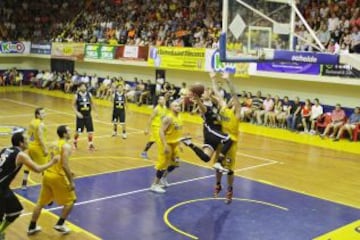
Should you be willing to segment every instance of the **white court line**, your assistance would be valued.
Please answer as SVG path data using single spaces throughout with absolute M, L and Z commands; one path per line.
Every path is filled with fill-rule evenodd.
M 149 191 L 149 188 L 141 189 L 129 192 L 118 194 L 112 195 L 105 197 L 75 203 L 75 206 L 77 206 L 95 202 L 116 198 L 126 196 L 143 192 Z M 241 155 L 251 158 L 262 160 L 268 162 L 266 163 L 260 164 L 235 170 L 234 172 L 240 172 L 244 171 L 258 168 L 270 165 L 276 164 L 279 162 L 274 160 L 266 158 L 245 154 L 238 153 Z M 170 186 L 177 185 L 200 180 L 207 179 L 215 176 L 215 174 L 194 178 L 169 184 Z M 36 105 L 22 102 L 10 99 L 3 98 L 3 100 L 11 102 L 22 105 L 33 107 L 39 107 Z M 51 111 L 61 114 L 68 115 L 73 117 L 74 115 L 67 112 L 58 111 L 50 108 L 45 108 Z M 108 125 L 112 125 L 112 123 L 105 122 L 100 120 L 94 120 L 94 122 L 102 123 Z M 47 209 L 49 211 L 57 210 L 62 208 L 61 206 Z M 143 133 L 143 131 L 137 128 L 126 127 L 130 129 L 138 130 L 136 133 Z M 108 135 L 103 135 L 96 138 L 104 138 L 109 137 Z M 24 216 L 32 214 L 30 213 L 25 213 L 21 215 Z
M 0 118 L 5 118 L 20 117 L 27 117 L 32 116 L 33 118 L 34 114 L 35 113 L 30 113 L 26 114 L 18 114 L 8 115 L 0 116 Z M 50 115 L 55 113 L 48 113 L 45 115 Z
M 137 190 L 123 193 L 111 195 L 105 197 L 97 198 L 80 202 L 77 202 L 73 205 L 77 206 L 84 205 L 97 202 L 111 199 L 118 198 L 135 194 L 145 192 L 150 190 L 150 188 L 144 188 Z M 208 175 L 200 177 L 190 179 L 169 184 L 171 186 L 173 186 L 187 183 L 206 179 L 210 178 L 215 177 L 215 174 L 210 174 L 212 175 Z M 266 166 L 271 165 L 277 163 L 263 163 L 265 164 L 261 164 L 243 168 L 235 170 L 234 172 L 241 172 Z M 57 207 L 50 208 L 44 210 L 51 211 L 58 210 L 64 208 L 61 206 Z M 27 216 L 33 214 L 30 212 L 20 215 L 23 216 Z
M 2 98 L 2 100 L 14 103 L 21 105 L 32 107 L 39 107 L 41 106 L 37 105 L 26 103 L 19 101 L 14 100 L 6 98 Z M 46 109 L 53 112 L 61 114 L 70 116 L 75 117 L 75 113 L 71 113 L 62 111 L 60 111 L 46 107 L 43 107 Z M 101 123 L 107 125 L 112 125 L 114 124 L 110 122 L 112 121 L 107 122 L 96 119 L 93 116 L 93 121 L 99 123 Z M 134 128 L 127 126 L 127 129 L 140 130 L 136 128 Z

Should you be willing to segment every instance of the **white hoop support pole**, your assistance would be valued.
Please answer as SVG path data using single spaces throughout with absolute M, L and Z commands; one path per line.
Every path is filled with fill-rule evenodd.
M 305 26 L 307 30 L 308 30 L 311 35 L 322 51 L 326 49 L 325 48 L 309 25 L 308 24 L 306 20 L 304 18 L 301 13 L 296 6 L 294 0 L 291 1 L 291 6 L 295 11 L 298 16 Z
M 223 4 L 222 8 L 223 6 L 222 15 L 223 15 L 222 18 L 222 32 L 225 33 L 227 32 L 228 26 L 228 4 L 229 6 L 228 0 L 223 0 Z

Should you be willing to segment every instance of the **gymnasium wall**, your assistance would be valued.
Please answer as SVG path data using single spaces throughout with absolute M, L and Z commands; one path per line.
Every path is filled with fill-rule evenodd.
M 306 98 L 312 99 L 318 97 L 323 104 L 330 105 L 334 105 L 340 102 L 343 106 L 352 108 L 360 105 L 360 79 L 354 79 L 359 82 L 357 85 L 352 85 L 333 83 L 324 82 L 323 78 L 316 81 L 309 81 L 308 75 L 302 75 L 304 80 L 299 79 L 299 74 L 296 79 L 272 78 L 273 73 L 268 73 L 269 77 L 257 76 L 252 76 L 249 78 L 236 78 L 234 82 L 240 90 L 252 91 L 254 93 L 258 90 L 262 91 L 264 95 L 268 93 L 282 97 L 286 95 L 292 99 L 296 96 L 300 97 L 302 101 Z M 76 62 L 75 69 L 81 74 L 85 73 L 90 74 L 96 73 L 99 77 L 111 76 L 121 76 L 127 80 L 131 80 L 135 77 L 146 80 L 149 79 L 154 80 L 155 76 L 155 68 L 151 67 L 122 65 L 114 64 L 107 64 L 88 62 Z M 20 57 L 0 57 L 0 70 L 15 67 L 19 69 L 34 69 L 43 70 L 50 69 L 50 61 L 49 57 L 45 58 L 31 57 L 22 56 Z M 210 85 L 208 74 L 203 72 L 195 72 L 175 70 L 166 70 L 166 79 L 178 86 L 184 81 L 190 84 L 194 82 L 200 81 L 207 85 Z M 338 82 L 341 82 L 341 78 Z

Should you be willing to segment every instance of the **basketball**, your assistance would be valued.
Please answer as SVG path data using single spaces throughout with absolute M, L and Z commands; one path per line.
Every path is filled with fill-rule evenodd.
M 194 83 L 196 84 L 191 85 L 189 89 L 191 93 L 196 95 L 200 97 L 204 92 L 205 88 L 204 85 L 203 85 L 199 83 Z

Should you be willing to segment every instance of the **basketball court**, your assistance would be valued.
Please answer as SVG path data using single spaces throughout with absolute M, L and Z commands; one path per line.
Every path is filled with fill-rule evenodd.
M 150 161 L 138 158 L 147 140 L 143 133 L 150 108 L 131 105 L 128 114 L 128 139 L 124 140 L 119 137 L 111 137 L 112 127 L 110 121 L 111 109 L 109 101 L 96 100 L 98 116 L 95 120 L 95 141 L 97 149 L 94 153 L 88 151 L 85 136 L 81 136 L 78 150 L 73 152 L 71 167 L 76 175 L 76 188 L 78 200 L 68 222 L 73 232 L 67 236 L 62 236 L 52 229 L 60 210 L 59 206 L 52 206 L 41 215 L 39 223 L 43 228 L 42 232 L 30 237 L 26 237 L 26 231 L 39 190 L 40 175 L 31 174 L 31 186 L 26 191 L 20 190 L 21 173 L 12 186 L 20 198 L 25 209 L 23 215 L 10 227 L 7 235 L 8 239 L 126 239 L 155 239 L 329 239 L 322 235 L 334 231 L 350 238 L 332 238 L 336 239 L 358 239 L 360 235 L 355 229 L 359 224 L 360 205 L 358 187 L 360 183 L 358 176 L 359 168 L 358 162 L 359 156 L 358 144 L 345 141 L 334 144 L 329 140 L 321 140 L 315 136 L 307 136 L 291 133 L 285 130 L 256 127 L 246 123 L 241 123 L 241 132 L 236 169 L 234 200 L 232 204 L 226 205 L 223 198 L 216 199 L 212 197 L 215 176 L 210 164 L 203 164 L 190 150 L 184 149 L 181 166 L 169 178 L 170 186 L 163 195 L 150 192 L 149 188 L 155 173 L 153 166 L 156 155 L 156 147 L 150 150 Z M 58 124 L 68 124 L 73 130 L 75 119 L 71 106 L 71 96 L 58 92 L 31 89 L 26 87 L 22 90 L 15 88 L 2 89 L 0 106 L 3 110 L 0 117 L 1 125 L 26 127 L 31 119 L 35 107 L 41 106 L 45 107 L 47 114 L 45 121 L 48 128 L 49 141 L 56 140 L 55 131 Z M 186 129 L 200 144 L 202 132 L 199 118 L 185 114 Z M 0 136 L 1 147 L 9 144 L 9 136 Z M 276 138 L 262 135 L 276 135 Z M 344 226 L 345 230 L 335 230 Z

